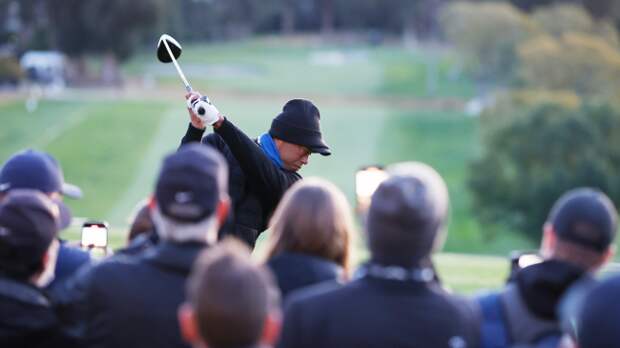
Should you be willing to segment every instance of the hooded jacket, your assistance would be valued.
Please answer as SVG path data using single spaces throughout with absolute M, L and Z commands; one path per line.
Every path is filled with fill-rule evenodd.
M 527 344 L 537 340 L 547 334 L 560 331 L 560 324 L 556 313 L 559 302 L 570 287 L 580 280 L 587 276 L 585 270 L 567 262 L 556 260 L 549 260 L 527 267 L 517 273 L 514 283 L 509 284 L 503 291 L 501 295 L 501 302 L 503 306 L 510 338 L 513 344 Z
M 0 347 L 73 347 L 76 343 L 65 336 L 61 329 L 60 322 L 53 310 L 48 299 L 41 290 L 27 283 L 0 276 Z

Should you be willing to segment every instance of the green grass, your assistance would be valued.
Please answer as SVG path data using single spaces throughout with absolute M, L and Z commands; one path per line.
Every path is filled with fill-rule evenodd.
M 453 252 L 505 254 L 511 249 L 532 246 L 525 241 L 503 233 L 494 241 L 485 240 L 470 208 L 470 197 L 466 186 L 467 164 L 479 151 L 477 121 L 456 112 L 420 109 L 417 105 L 428 97 L 454 99 L 472 95 L 472 84 L 455 74 L 450 55 L 439 51 L 413 51 L 398 47 L 338 46 L 257 40 L 238 43 L 185 47 L 181 64 L 195 88 L 206 91 L 221 111 L 250 136 L 255 137 L 266 131 L 287 100 L 296 97 L 310 97 L 321 109 L 321 129 L 334 154 L 329 157 L 311 156 L 309 165 L 300 172 L 306 177 L 319 176 L 334 182 L 354 204 L 354 174 L 362 165 L 410 160 L 424 161 L 437 168 L 447 181 L 452 201 L 452 215 L 446 249 L 450 253 L 437 256 L 438 267 L 446 283 L 459 292 L 470 292 L 477 288 L 499 286 L 505 277 L 504 258 L 458 255 Z M 44 101 L 34 114 L 25 113 L 22 100 L 0 103 L 0 115 L 3 125 L 0 135 L 0 162 L 19 149 L 33 147 L 51 152 L 61 161 L 67 180 L 81 186 L 86 194 L 82 200 L 68 202 L 76 216 L 108 220 L 111 224 L 110 244 L 115 247 L 124 245 L 128 218 L 135 204 L 151 193 L 163 155 L 176 149 L 188 124 L 181 86 L 173 66 L 156 62 L 153 52 L 144 52 L 124 67 L 129 77 L 135 79 L 147 74 L 153 75 L 158 83 L 153 90 L 121 97 L 98 96 L 98 90 L 86 97 L 80 92 L 70 93 L 61 100 Z M 311 63 L 318 55 L 345 58 L 343 65 L 318 65 Z M 80 239 L 76 227 L 62 233 L 64 237 L 73 240 Z M 360 246 L 356 261 L 360 262 L 368 256 Z M 436 80 L 431 83 L 427 76 L 434 71 Z
M 284 42 L 265 39 L 241 42 L 207 45 L 185 45 L 179 62 L 195 89 L 210 90 L 228 90 L 245 93 L 289 94 L 294 93 L 334 95 L 354 95 L 359 96 L 377 94 L 382 96 L 415 97 L 435 96 L 440 97 L 467 97 L 473 95 L 473 84 L 454 68 L 453 58 L 447 53 L 436 50 L 411 50 L 398 46 L 372 47 L 356 45 L 300 44 L 296 42 Z M 149 75 L 165 85 L 181 85 L 172 65 L 159 63 L 156 59 L 154 52 L 147 51 L 133 59 L 124 69 L 131 75 Z

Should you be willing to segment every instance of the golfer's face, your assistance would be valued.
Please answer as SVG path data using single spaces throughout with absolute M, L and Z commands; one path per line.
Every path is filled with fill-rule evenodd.
M 303 146 L 283 141 L 279 147 L 280 157 L 284 165 L 284 168 L 290 171 L 298 171 L 302 166 L 307 164 L 311 153 L 309 149 Z

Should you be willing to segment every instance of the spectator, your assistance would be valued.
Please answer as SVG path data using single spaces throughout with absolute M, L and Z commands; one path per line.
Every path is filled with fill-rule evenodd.
M 617 212 L 613 204 L 604 193 L 588 188 L 578 188 L 565 193 L 554 205 L 543 228 L 543 235 L 540 252 L 544 261 L 524 268 L 517 272 L 513 282 L 509 283 L 502 291 L 485 295 L 478 298 L 483 316 L 481 328 L 482 336 L 482 347 L 497 347 L 514 345 L 556 347 L 561 339 L 560 321 L 557 315 L 559 302 L 568 289 L 579 281 L 585 282 L 589 272 L 595 272 L 613 256 L 614 251 L 613 244 L 617 226 Z
M 45 195 L 35 190 L 15 189 L 8 193 L 0 206 L 0 347 L 68 347 L 73 344 L 61 333 L 60 323 L 41 287 L 47 285 L 53 276 L 59 245 L 57 238 L 60 220 L 60 214 L 57 206 Z
M 44 152 L 28 149 L 15 154 L 6 161 L 0 171 L 0 200 L 3 194 L 13 189 L 32 189 L 37 190 L 47 195 L 58 205 L 61 215 L 61 230 L 67 228 L 71 223 L 72 218 L 70 210 L 62 201 L 63 196 L 71 198 L 80 198 L 83 194 L 78 187 L 64 182 L 64 177 L 61 167 L 54 157 Z M 90 254 L 80 249 L 76 246 L 69 246 L 66 242 L 61 240 L 57 261 L 54 281 L 47 287 L 53 292 L 57 292 L 56 288 L 62 288 L 63 283 L 83 265 L 91 262 Z
M 156 232 L 152 216 L 152 208 L 154 201 L 151 197 L 138 203 L 133 214 L 130 222 L 131 224 L 128 233 L 127 245 L 123 248 L 117 251 L 115 255 L 137 255 L 151 248 L 159 242 L 159 238 Z
M 154 233 L 154 224 L 151 215 L 151 210 L 149 206 L 150 200 L 144 200 L 139 202 L 135 209 L 135 213 L 132 215 L 131 224 L 128 233 L 128 238 L 127 242 L 129 245 L 133 241 L 138 237 L 144 235 L 150 235 Z
M 293 290 L 324 281 L 336 281 L 348 278 L 349 268 L 349 258 L 353 226 L 350 207 L 345 197 L 339 189 L 329 182 L 319 179 L 306 179 L 295 184 L 287 191 L 275 212 L 271 222 L 267 264 L 275 274 L 282 296 L 286 297 Z
M 577 318 L 577 342 L 579 348 L 594 348 L 617 347 L 620 345 L 620 332 L 618 329 L 618 322 L 620 311 L 620 303 L 617 299 L 620 292 L 620 276 L 617 275 L 594 286 L 585 297 L 582 309 Z
M 318 108 L 308 100 L 295 99 L 287 102 L 278 116 L 274 118 L 269 132 L 265 133 L 256 140 L 252 140 L 229 120 L 222 116 L 214 106 L 210 105 L 207 112 L 213 120 L 214 133 L 202 138 L 202 142 L 212 146 L 226 157 L 230 170 L 230 194 L 234 209 L 233 220 L 228 221 L 221 231 L 221 235 L 232 235 L 241 239 L 253 248 L 258 235 L 266 229 L 268 220 L 272 214 L 286 190 L 301 177 L 297 172 L 302 166 L 307 164 L 311 153 L 319 153 L 325 156 L 330 155 L 330 150 L 323 140 L 319 125 L 320 115 Z M 200 141 L 207 124 L 189 109 L 191 122 L 181 144 Z M 190 93 L 185 97 L 193 101 L 199 95 Z
M 421 163 L 404 163 L 389 168 L 390 176 L 378 188 L 372 197 L 367 223 L 368 240 L 371 256 L 370 262 L 362 267 L 356 279 L 344 286 L 328 288 L 323 286 L 304 290 L 291 296 L 285 311 L 283 328 L 279 347 L 370 347 L 476 347 L 475 313 L 467 303 L 446 293 L 435 280 L 430 262 L 433 251 L 438 248 L 443 240 L 448 211 L 448 193 L 442 178 L 430 167 Z
M 182 340 L 178 329 L 176 312 L 184 297 L 184 285 L 194 261 L 200 252 L 217 241 L 217 232 L 228 210 L 227 182 L 227 169 L 225 161 L 215 150 L 201 144 L 191 144 L 165 158 L 155 189 L 155 206 L 153 218 L 160 241 L 156 246 L 134 257 L 114 257 L 91 268 L 80 271 L 71 290 L 74 299 L 70 313 L 73 317 L 72 332 L 83 339 L 85 346 L 110 347 L 186 347 Z
M 280 324 L 280 315 L 278 294 L 272 278 L 267 269 L 252 263 L 246 246 L 234 240 L 226 240 L 207 252 L 203 252 L 194 266 L 187 288 L 187 301 L 179 310 L 179 322 L 184 338 L 195 347 L 234 348 L 271 347 L 277 338 Z

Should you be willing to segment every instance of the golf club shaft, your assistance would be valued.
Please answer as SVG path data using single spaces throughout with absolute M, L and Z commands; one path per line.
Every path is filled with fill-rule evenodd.
M 172 53 L 166 40 L 163 40 L 163 42 L 169 55 L 170 56 L 175 67 L 184 84 L 185 88 L 188 93 L 192 92 L 192 88 L 187 80 L 185 76 Z

